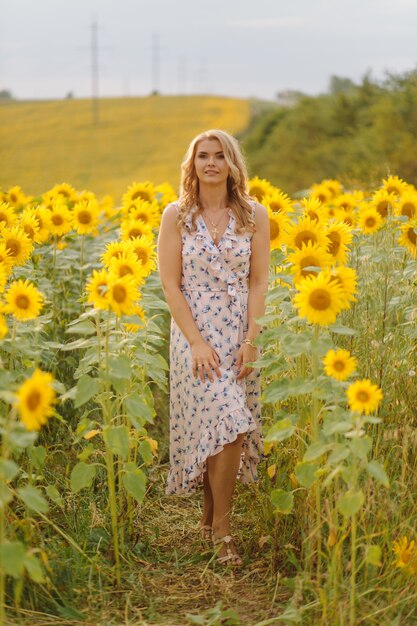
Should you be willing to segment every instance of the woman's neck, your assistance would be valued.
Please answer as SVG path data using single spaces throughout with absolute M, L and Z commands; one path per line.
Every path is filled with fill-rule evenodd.
M 227 207 L 228 201 L 228 197 L 227 190 L 224 185 L 217 187 L 211 186 L 213 185 L 207 186 L 200 183 L 199 196 L 199 202 L 201 206 L 205 209 L 214 213 Z

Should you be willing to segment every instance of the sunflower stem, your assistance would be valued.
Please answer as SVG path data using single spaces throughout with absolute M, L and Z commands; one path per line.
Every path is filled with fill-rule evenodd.
M 314 326 L 314 341 L 312 357 L 312 373 L 314 384 L 312 399 L 312 412 L 311 437 L 313 442 L 317 442 L 318 438 L 319 408 L 319 404 L 317 395 L 318 387 L 318 349 L 319 327 L 316 323 Z M 321 494 L 319 480 L 314 485 L 315 498 L 316 518 L 317 548 L 316 570 L 317 582 L 320 586 L 321 572 L 321 555 L 322 551 L 321 522 Z
M 80 255 L 80 295 L 82 295 L 83 289 L 83 268 L 84 264 L 85 244 L 85 235 L 81 234 Z
M 357 519 L 355 514 L 352 518 L 351 535 L 351 565 L 350 588 L 350 599 L 349 616 L 349 620 L 350 626 L 355 626 L 355 616 L 356 594 L 356 543 L 357 523 Z

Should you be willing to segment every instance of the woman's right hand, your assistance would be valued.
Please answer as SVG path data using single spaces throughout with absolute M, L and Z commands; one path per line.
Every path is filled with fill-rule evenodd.
M 214 382 L 213 369 L 219 379 L 222 376 L 219 368 L 220 360 L 215 350 L 208 345 L 202 338 L 191 345 L 192 365 L 192 369 L 194 378 L 199 378 L 203 383 L 205 380 L 205 374 L 211 382 Z

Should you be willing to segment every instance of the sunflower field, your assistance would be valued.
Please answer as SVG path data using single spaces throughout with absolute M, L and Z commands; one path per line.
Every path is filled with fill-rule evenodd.
M 255 364 L 262 372 L 264 453 L 258 484 L 237 485 L 232 522 L 245 566 L 242 570 L 222 569 L 199 540 L 198 523 L 202 505 L 198 497 L 164 495 L 168 466 L 168 371 L 169 311 L 163 296 L 156 265 L 156 239 L 161 213 L 177 195 L 170 183 L 132 182 L 119 201 L 61 183 L 35 197 L 16 186 L 2 191 L 0 201 L 0 405 L 0 624 L 248 625 L 294 624 L 340 626 L 417 624 L 416 444 L 417 338 L 417 189 L 397 176 L 389 176 L 371 188 L 344 188 L 338 180 L 322 180 L 295 199 L 258 176 L 249 180 L 249 193 L 266 207 L 270 218 L 271 246 L 270 286 L 258 344 L 263 348 Z

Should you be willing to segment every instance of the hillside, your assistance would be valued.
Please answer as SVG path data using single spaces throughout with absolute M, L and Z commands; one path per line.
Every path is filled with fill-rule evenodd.
M 209 128 L 220 128 L 238 134 L 248 125 L 250 117 L 250 104 L 247 100 L 206 96 L 156 96 L 140 98 L 106 99 L 100 100 L 100 122 L 97 126 L 92 123 L 91 100 L 7 102 L 0 105 L 0 158 L 2 163 L 0 185 L 5 189 L 18 183 L 26 193 L 37 194 L 64 180 L 79 189 L 88 188 L 100 195 L 109 193 L 118 198 L 133 180 L 151 180 L 157 183 L 167 180 L 175 186 L 179 183 L 180 163 L 189 142 L 197 133 Z

